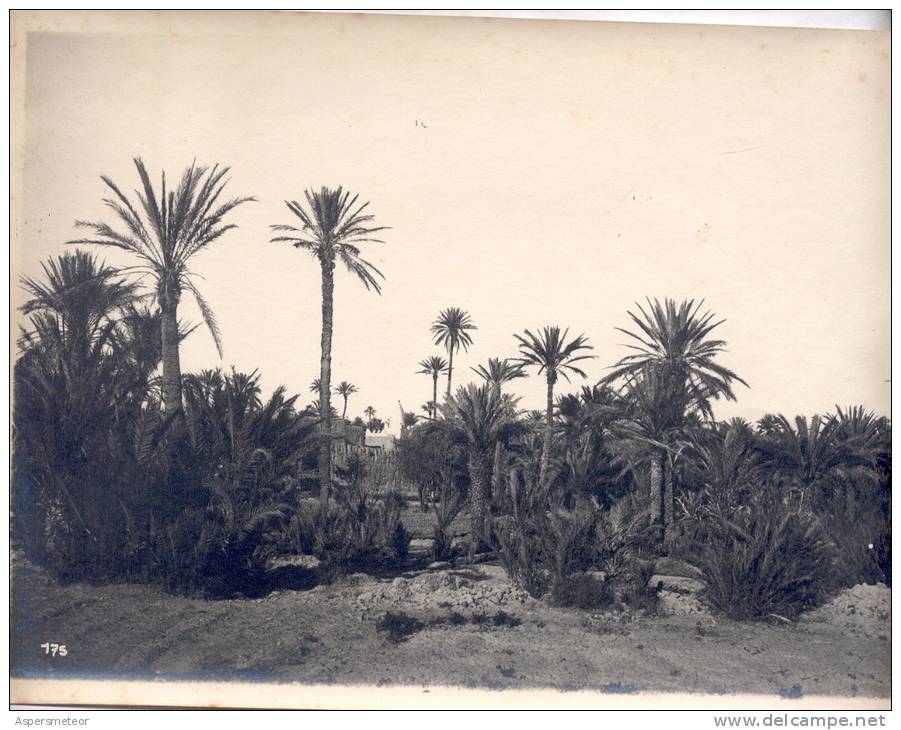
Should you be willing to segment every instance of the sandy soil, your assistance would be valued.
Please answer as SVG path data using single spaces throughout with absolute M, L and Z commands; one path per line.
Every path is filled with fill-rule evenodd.
M 891 645 L 887 617 L 855 610 L 855 621 L 832 620 L 848 614 L 847 607 L 794 624 L 738 623 L 704 614 L 685 616 L 635 616 L 555 608 L 529 598 L 509 584 L 498 566 L 483 565 L 463 570 L 447 569 L 381 580 L 360 574 L 314 589 L 278 591 L 260 599 L 209 601 L 175 597 L 149 586 L 59 586 L 38 569 L 21 565 L 15 574 L 12 630 L 12 675 L 34 677 L 56 676 L 259 680 L 425 686 L 590 688 L 616 692 L 670 691 L 716 693 L 760 693 L 771 696 L 824 695 L 889 697 Z M 386 611 L 400 610 L 422 622 L 423 628 L 397 644 L 376 626 Z M 39 647 L 45 641 L 66 643 L 67 657 L 48 658 Z M 516 619 L 496 625 L 493 618 L 499 610 Z M 891 593 L 883 587 L 877 604 Z

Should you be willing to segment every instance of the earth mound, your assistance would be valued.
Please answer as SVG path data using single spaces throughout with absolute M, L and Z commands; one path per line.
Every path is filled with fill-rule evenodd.
M 891 630 L 891 589 L 881 583 L 874 585 L 860 584 L 842 591 L 826 604 L 802 615 L 801 621 L 830 624 L 846 630 L 862 632 L 867 634 L 876 633 L 888 636 Z
M 525 605 L 535 601 L 528 594 L 515 586 L 508 579 L 504 570 L 498 566 L 482 565 L 482 566 L 423 573 L 412 578 L 398 577 L 392 580 L 362 585 L 353 600 L 361 608 L 379 608 L 398 607 L 408 609 L 428 609 L 449 608 L 454 609 L 477 608 L 483 609 Z

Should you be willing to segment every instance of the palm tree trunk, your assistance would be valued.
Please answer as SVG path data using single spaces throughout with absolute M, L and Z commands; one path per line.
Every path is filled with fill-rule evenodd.
M 451 394 L 451 384 L 453 364 L 453 347 L 448 348 L 449 356 L 448 372 L 447 393 L 447 397 L 450 398 Z
M 171 415 L 181 410 L 182 406 L 181 374 L 180 367 L 177 310 L 177 305 L 171 303 L 161 307 L 162 353 L 162 393 L 166 415 Z
M 502 486 L 503 452 L 503 446 L 499 441 L 495 445 L 490 491 L 488 495 L 489 502 L 496 501 L 500 503 L 503 492 Z
M 331 434 L 332 426 L 330 413 L 331 409 L 330 399 L 331 353 L 333 326 L 333 279 L 334 265 L 329 262 L 322 262 L 322 323 L 321 346 L 320 387 L 320 444 L 319 457 L 320 505 L 323 516 L 328 508 L 331 478 Z
M 672 539 L 674 535 L 674 502 L 673 479 L 673 465 L 669 454 L 666 454 L 662 460 L 663 476 L 662 501 L 663 523 L 663 540 L 664 548 L 668 551 L 671 546 Z
M 650 504 L 649 511 L 650 523 L 653 529 L 654 537 L 656 541 L 660 542 L 662 538 L 662 518 L 663 496 L 662 481 L 663 457 L 663 453 L 653 453 L 650 465 Z
M 472 451 L 469 456 L 470 500 L 471 533 L 470 538 L 470 561 L 474 557 L 484 534 L 484 530 L 486 510 L 486 489 L 490 467 L 490 462 L 486 455 L 480 452 Z
M 430 414 L 433 420 L 435 420 L 437 413 L 437 394 L 438 374 L 436 371 L 433 375 L 433 396 L 432 403 L 430 409 Z
M 544 491 L 548 486 L 546 482 L 549 464 L 549 458 L 552 438 L 553 416 L 553 398 L 554 380 L 549 376 L 547 380 L 547 398 L 546 417 L 544 433 L 544 440 L 540 468 L 539 483 Z
M 348 397 L 346 394 L 344 397 L 344 402 L 342 414 L 342 420 L 346 420 L 346 413 L 348 401 Z

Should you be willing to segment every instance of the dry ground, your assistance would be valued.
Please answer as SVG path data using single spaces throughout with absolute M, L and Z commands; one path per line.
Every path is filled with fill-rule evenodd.
M 15 572 L 11 644 L 13 676 L 50 676 L 221 679 L 434 686 L 589 688 L 615 692 L 667 691 L 717 693 L 761 693 L 768 696 L 825 695 L 889 697 L 891 642 L 887 625 L 848 625 L 811 621 L 788 625 L 738 623 L 720 618 L 636 616 L 555 608 L 525 597 L 509 584 L 498 566 L 485 565 L 465 570 L 452 569 L 385 580 L 359 575 L 309 590 L 286 590 L 258 599 L 209 601 L 176 597 L 146 585 L 60 586 L 39 570 L 24 564 Z M 402 610 L 426 624 L 424 629 L 395 644 L 376 625 L 387 610 Z M 47 658 L 39 645 L 48 641 L 67 644 L 67 657 Z M 521 621 L 517 626 L 496 626 L 492 618 L 499 609 Z M 484 612 L 483 623 L 472 623 L 472 617 Z

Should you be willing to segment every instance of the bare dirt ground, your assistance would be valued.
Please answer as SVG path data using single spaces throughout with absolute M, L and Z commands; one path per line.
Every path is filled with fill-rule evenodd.
M 60 586 L 40 569 L 19 564 L 14 574 L 11 634 L 12 675 L 28 677 L 107 677 L 193 679 L 229 679 L 315 683 L 512 688 L 596 689 L 609 692 L 754 693 L 783 698 L 810 695 L 889 697 L 891 647 L 886 588 L 859 586 L 856 593 L 794 624 L 739 623 L 705 614 L 685 616 L 645 616 L 556 608 L 534 600 L 512 586 L 497 565 L 415 572 L 388 580 L 359 575 L 307 590 L 282 590 L 259 599 L 209 601 L 176 597 L 148 585 Z M 378 626 L 387 611 L 402 611 L 421 622 L 397 642 Z M 67 644 L 66 657 L 48 658 L 39 645 L 47 641 Z M 848 605 L 866 604 L 850 613 Z

